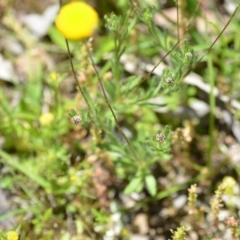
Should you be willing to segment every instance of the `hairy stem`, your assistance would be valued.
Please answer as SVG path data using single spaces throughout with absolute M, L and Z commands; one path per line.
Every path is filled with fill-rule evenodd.
M 113 116 L 117 127 L 120 133 L 123 137 L 127 143 L 131 151 L 136 159 L 138 160 L 138 158 L 130 142 L 122 130 L 118 122 L 116 115 L 113 110 L 109 101 L 105 90 L 100 76 L 95 64 L 92 56 L 91 53 L 86 45 L 85 45 L 90 59 L 95 72 L 99 83 L 105 100 Z
M 69 46 L 68 41 L 69 40 L 65 39 L 67 48 L 68 56 L 70 63 L 72 71 L 74 78 L 79 90 L 80 91 L 82 95 L 90 110 L 93 111 L 93 110 L 90 105 L 89 102 L 88 102 L 86 97 L 80 84 L 77 78 L 77 77 L 74 67 L 71 55 Z

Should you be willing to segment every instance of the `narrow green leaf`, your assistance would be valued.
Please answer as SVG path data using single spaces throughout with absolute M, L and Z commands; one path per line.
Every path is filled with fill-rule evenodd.
M 94 103 L 91 98 L 86 88 L 84 87 L 82 88 L 83 92 L 83 93 L 88 102 L 89 106 L 90 104 L 91 110 L 95 112 L 95 107 Z
M 134 177 L 126 187 L 124 190 L 124 194 L 128 195 L 134 192 L 140 192 L 143 188 L 143 179 L 140 177 L 136 177 L 135 179 Z
M 138 20 L 138 16 L 136 16 L 133 20 L 132 18 L 130 25 L 128 27 L 128 32 L 129 32 L 133 29 L 136 24 Z
M 152 175 L 148 175 L 145 177 L 145 181 L 146 187 L 151 196 L 152 196 L 156 195 L 157 191 L 157 182 L 154 176 Z
M 43 216 L 43 220 L 46 221 L 50 219 L 52 215 L 52 208 L 48 208 L 44 214 Z
M 74 116 L 78 115 L 78 114 L 75 109 L 71 109 L 69 113 L 70 118 L 71 117 L 75 117 Z
M 39 185 L 45 189 L 50 189 L 52 188 L 50 183 L 40 176 L 35 173 L 34 174 L 22 164 L 17 161 L 4 151 L 0 150 L 0 162 L 4 162 L 3 163 L 8 165 L 12 167 L 28 177 L 34 181 Z

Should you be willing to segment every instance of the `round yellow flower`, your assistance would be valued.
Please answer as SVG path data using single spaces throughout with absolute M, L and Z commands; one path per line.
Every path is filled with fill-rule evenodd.
M 15 231 L 8 231 L 7 234 L 7 240 L 18 240 L 19 236 L 17 232 Z
M 72 2 L 63 6 L 60 10 L 55 21 L 56 26 L 61 33 L 65 36 L 65 38 L 72 40 L 77 40 L 89 37 L 93 34 L 93 32 L 97 25 L 99 20 L 97 12 L 89 5 L 83 2 Z
M 53 122 L 54 118 L 54 115 L 51 113 L 44 113 L 40 116 L 39 120 L 41 124 L 41 125 L 45 126 L 49 125 Z
M 55 72 L 51 72 L 49 75 L 50 79 L 54 81 L 58 79 L 59 75 L 59 74 Z

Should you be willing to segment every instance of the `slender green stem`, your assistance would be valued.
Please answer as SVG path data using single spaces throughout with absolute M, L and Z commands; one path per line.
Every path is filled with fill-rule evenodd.
M 77 77 L 74 67 L 71 55 L 71 53 L 68 41 L 65 37 L 65 41 L 67 49 L 68 57 L 70 62 L 71 68 L 74 78 L 75 82 L 76 82 L 77 86 L 83 97 L 88 106 L 89 109 L 93 112 L 94 112 L 90 105 L 88 101 L 80 84 L 77 78 Z M 63 4 L 63 0 L 59 0 L 60 8 Z
M 139 86 L 144 82 L 150 78 L 154 71 L 164 60 L 179 44 L 182 40 L 181 38 L 180 40 L 178 40 L 172 48 L 172 49 L 167 52 L 159 61 L 148 74 L 147 76 L 143 78 L 140 82 L 133 87 L 133 89 Z
M 240 2 L 235 9 L 235 10 L 232 14 L 228 21 L 220 33 L 217 37 L 212 43 L 210 46 L 202 56 L 193 67 L 193 68 L 197 67 L 195 66 L 198 65 L 202 60 L 211 50 L 215 44 L 222 35 L 232 20 L 236 13 L 240 5 Z
M 85 45 L 90 59 L 95 72 L 99 83 L 105 100 L 113 116 L 117 127 L 120 133 L 123 137 L 127 143 L 131 151 L 136 159 L 137 161 L 138 159 L 138 158 L 130 142 L 122 130 L 119 124 L 116 116 L 114 112 L 112 107 L 111 106 L 109 101 L 105 90 L 100 76 L 97 69 L 94 61 L 90 51 L 89 50 L 87 46 L 88 45 Z
M 67 48 L 68 56 L 70 63 L 73 75 L 76 83 L 83 97 L 89 108 L 92 112 L 94 112 L 89 103 L 80 84 L 77 78 L 77 77 L 74 67 L 71 55 L 70 48 L 68 42 L 68 41 L 66 38 L 65 40 Z
M 236 13 L 239 8 L 240 4 L 240 2 L 236 7 L 234 12 L 232 14 L 228 21 L 224 27 L 221 31 L 220 33 L 212 43 L 208 49 L 206 51 L 199 59 L 196 63 L 192 65 L 192 67 L 187 70 L 189 71 L 186 71 L 181 79 L 183 80 L 193 69 L 195 69 L 202 60 L 207 54 L 211 52 L 212 49 L 215 44 L 219 39 L 222 35 L 232 20 Z
M 179 17 L 179 0 L 176 1 L 177 9 L 177 31 L 178 41 L 180 38 L 180 30 Z
M 150 77 L 154 71 L 164 60 L 179 44 L 183 39 L 179 39 L 172 48 L 172 49 L 167 52 L 153 68 L 150 72 L 147 77 L 147 79 L 150 78 Z
M 215 76 L 213 66 L 212 58 L 211 53 L 208 57 L 208 62 L 207 60 L 208 66 L 208 76 L 210 84 L 210 88 L 209 103 L 210 107 L 209 126 L 209 145 L 207 162 L 207 166 L 210 168 L 212 164 L 212 153 L 214 145 L 214 139 L 215 121 L 215 114 L 214 116 L 215 108 L 215 104 L 216 106 L 214 93 L 215 81 Z

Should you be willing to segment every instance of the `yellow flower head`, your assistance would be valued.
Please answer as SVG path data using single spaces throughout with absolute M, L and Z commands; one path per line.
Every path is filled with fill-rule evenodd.
M 64 35 L 65 38 L 72 40 L 77 40 L 89 37 L 93 34 L 93 32 L 97 25 L 99 20 L 97 12 L 89 5 L 83 2 L 72 2 L 63 6 L 57 16 L 55 22 L 56 26 L 60 32 Z
M 58 79 L 59 76 L 58 73 L 54 72 L 51 72 L 49 75 L 50 79 L 54 81 Z
M 18 240 L 19 236 L 17 232 L 15 231 L 8 231 L 7 234 L 7 240 Z
M 39 120 L 41 124 L 41 125 L 45 126 L 49 125 L 53 122 L 54 118 L 54 115 L 51 113 L 44 113 L 40 116 Z

